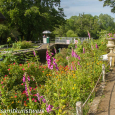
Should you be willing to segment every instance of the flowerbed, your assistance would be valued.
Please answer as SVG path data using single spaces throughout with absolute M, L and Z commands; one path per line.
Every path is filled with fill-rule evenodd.
M 103 62 L 106 66 L 108 64 L 99 60 L 100 55 L 102 55 L 106 53 L 106 41 L 102 41 L 98 40 L 96 41 L 90 43 L 86 42 L 85 41 L 82 45 L 80 42 L 76 45 L 71 45 L 71 49 L 62 49 L 60 54 L 56 54 L 52 59 L 52 55 L 48 49 L 47 52 L 47 58 L 46 56 L 47 61 L 47 65 L 41 65 L 37 62 L 27 62 L 24 64 L 18 64 L 15 62 L 11 63 L 13 64 L 5 65 L 7 64 L 0 65 L 1 76 L 1 81 L 0 88 L 1 96 L 0 103 L 1 101 L 0 109 L 12 109 L 16 108 L 21 109 L 32 109 L 37 110 L 37 109 L 45 111 L 41 114 L 48 115 L 46 114 L 58 115 L 75 114 L 75 102 L 80 101 L 84 102 L 87 98 L 94 86 L 102 70 L 102 66 Z M 93 99 L 94 95 L 92 95 L 91 100 L 90 98 L 89 102 Z M 36 57 L 35 51 L 34 53 L 35 57 Z

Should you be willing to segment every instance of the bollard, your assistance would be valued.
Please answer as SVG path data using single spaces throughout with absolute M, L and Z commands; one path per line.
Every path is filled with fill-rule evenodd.
M 83 102 L 79 101 L 77 102 L 76 103 L 76 115 L 83 115 L 82 104 L 82 103 Z
M 102 69 L 103 79 L 102 77 L 104 83 L 105 81 L 105 66 L 106 65 L 102 64 Z

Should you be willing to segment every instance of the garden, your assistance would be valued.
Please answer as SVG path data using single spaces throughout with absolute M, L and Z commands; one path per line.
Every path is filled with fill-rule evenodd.
M 47 49 L 46 54 L 46 64 L 41 64 L 39 61 L 39 57 L 36 52 L 37 51 L 33 50 L 33 56 L 31 60 L 28 60 L 24 63 L 20 63 L 18 62 L 16 57 L 9 54 L 7 55 L 6 59 L 0 62 L 0 75 L 1 79 L 0 84 L 0 110 L 4 111 L 8 110 L 12 110 L 15 109 L 14 113 L 12 113 L 12 115 L 16 114 L 17 115 L 21 115 L 21 111 L 17 111 L 20 110 L 25 110 L 25 114 L 29 113 L 30 114 L 34 114 L 29 112 L 30 108 L 34 113 L 35 115 L 39 114 L 46 115 L 52 114 L 50 115 L 75 115 L 76 113 L 76 102 L 79 101 L 85 102 L 92 89 L 93 89 L 102 70 L 102 64 L 106 64 L 104 65 L 107 66 L 107 62 L 101 60 L 100 56 L 108 53 L 107 44 L 107 43 L 106 39 L 100 39 L 96 40 L 84 41 L 82 44 L 79 39 L 78 44 L 70 44 L 67 49 L 62 49 L 59 54 L 56 50 L 54 47 L 55 54 L 53 54 L 49 48 Z M 83 109 L 85 115 L 87 114 L 89 108 L 88 103 L 89 103 L 93 100 L 95 96 L 95 91 Z M 14 47 L 16 48 L 17 44 L 14 44 L 13 48 Z M 11 113 L 7 113 L 7 115 L 11 115 Z M 5 112 L 4 115 L 6 115 Z M 1 57 L 3 56 L 2 54 Z

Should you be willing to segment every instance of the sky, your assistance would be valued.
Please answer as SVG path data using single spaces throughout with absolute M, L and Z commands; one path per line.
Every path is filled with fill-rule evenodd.
M 107 14 L 114 18 L 115 18 L 115 13 L 113 13 L 111 12 L 111 8 L 112 7 L 108 6 L 103 7 L 103 3 L 104 3 L 103 1 L 95 0 L 61 0 L 61 4 L 60 4 L 63 9 L 64 9 L 64 13 L 67 17 L 64 18 L 67 19 L 68 19 L 72 16 L 79 16 L 79 12 L 81 14 L 85 13 L 83 14 L 91 14 L 93 16 L 97 15 L 98 17 L 101 13 L 103 14 Z

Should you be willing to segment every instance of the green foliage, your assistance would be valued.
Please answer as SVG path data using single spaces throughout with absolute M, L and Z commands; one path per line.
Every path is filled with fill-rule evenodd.
M 75 33 L 74 35 L 74 31 L 70 30 L 68 30 L 66 34 L 68 38 L 69 37 L 78 37 Z
M 0 44 L 4 43 L 5 42 L 6 44 L 7 38 L 8 36 L 9 38 L 9 31 L 10 31 L 8 27 L 8 26 L 1 24 L 0 25 L 0 42 L 1 40 Z
M 88 35 L 87 31 L 89 31 L 91 36 L 91 37 L 96 39 L 100 37 L 98 36 L 100 36 L 98 32 L 100 32 L 102 30 L 109 31 L 110 33 L 110 30 L 113 34 L 115 26 L 114 17 L 113 19 L 110 15 L 106 14 L 101 14 L 98 16 L 93 16 L 89 14 L 79 14 L 79 16 L 72 16 L 71 18 L 67 19 L 66 18 L 66 22 L 65 24 L 60 26 L 59 28 L 55 28 L 54 33 L 54 34 L 58 34 L 55 36 L 60 37 L 73 37 L 77 36 L 82 37 L 88 37 Z
M 0 3 L 1 7 L 0 8 L 0 12 L 2 12 L 4 16 L 5 16 L 7 20 L 4 22 L 9 26 L 7 27 L 13 28 L 17 28 L 17 30 L 20 34 L 22 39 L 23 35 L 27 41 L 32 40 L 36 40 L 39 36 L 40 40 L 42 37 L 42 33 L 44 30 L 48 30 L 53 31 L 54 29 L 54 27 L 58 27 L 59 25 L 64 23 L 65 21 L 65 19 L 63 17 L 65 16 L 63 12 L 63 8 L 59 8 L 60 0 L 50 0 L 46 1 L 46 0 L 39 1 L 33 0 L 35 1 L 29 0 L 15 0 L 17 1 L 11 0 L 1 0 Z M 56 4 L 56 8 L 54 7 Z M 55 9 L 57 8 L 58 10 Z
M 112 8 L 111 11 L 112 12 L 114 13 L 115 11 L 115 6 L 114 5 L 115 1 L 113 0 L 98 0 L 100 1 L 104 1 L 103 7 L 104 6 L 105 7 L 106 6 L 110 6 Z
M 21 41 L 23 42 L 19 41 L 17 43 L 13 43 L 12 49 L 13 48 L 19 49 L 23 49 L 32 48 L 33 47 L 33 43 L 30 41 Z
M 7 43 L 8 41 L 10 44 L 11 40 L 11 37 L 8 37 L 7 39 Z
M 99 37 L 101 39 L 106 39 L 107 37 L 108 31 L 104 30 L 100 30 L 102 31 L 98 31 Z
M 0 75 L 1 79 L 0 88 L 1 96 L 0 103 L 1 101 L 0 109 L 12 109 L 16 108 L 21 109 L 26 109 L 30 108 L 35 110 L 36 109 L 43 109 L 44 111 L 43 115 L 45 115 L 49 114 L 46 109 L 48 104 L 53 105 L 52 111 L 50 114 L 55 115 L 53 114 L 59 115 L 57 114 L 63 115 L 70 114 L 76 114 L 76 110 L 75 105 L 77 101 L 80 101 L 85 102 L 91 91 L 94 87 L 100 74 L 102 71 L 102 64 L 108 65 L 107 64 L 107 62 L 102 62 L 104 61 L 99 60 L 99 57 L 105 53 L 107 48 L 106 45 L 106 40 L 104 39 L 99 39 L 97 40 L 89 41 L 85 41 L 82 43 L 78 40 L 78 44 L 70 45 L 71 49 L 62 49 L 61 52 L 55 55 L 56 60 L 55 61 L 59 69 L 58 72 L 54 67 L 52 70 L 48 69 L 47 64 L 43 65 L 40 65 L 40 63 L 35 61 L 32 56 L 32 61 L 27 61 L 23 64 L 17 64 L 15 59 L 13 63 L 13 60 L 9 60 L 9 63 L 3 63 L 3 61 L 0 65 Z M 88 102 L 92 101 L 95 95 L 95 92 L 91 97 Z M 9 55 L 9 59 L 11 59 L 11 54 L 6 54 Z M 37 54 L 34 51 L 35 55 L 35 59 Z M 98 48 L 96 48 L 96 43 L 98 46 Z M 83 52 L 83 47 L 85 50 L 85 52 Z M 43 97 L 45 100 L 45 102 L 43 102 Z M 38 94 L 39 92 L 39 97 L 37 96 Z M 88 111 L 88 109 L 83 111 Z M 103 43 L 100 41 L 103 40 Z M 88 114 L 84 113 L 84 115 Z M 18 57 L 21 58 L 21 56 Z M 24 79 L 25 76 L 25 81 Z M 27 86 L 26 88 L 24 87 Z M 86 108 L 85 106 L 84 109 Z

